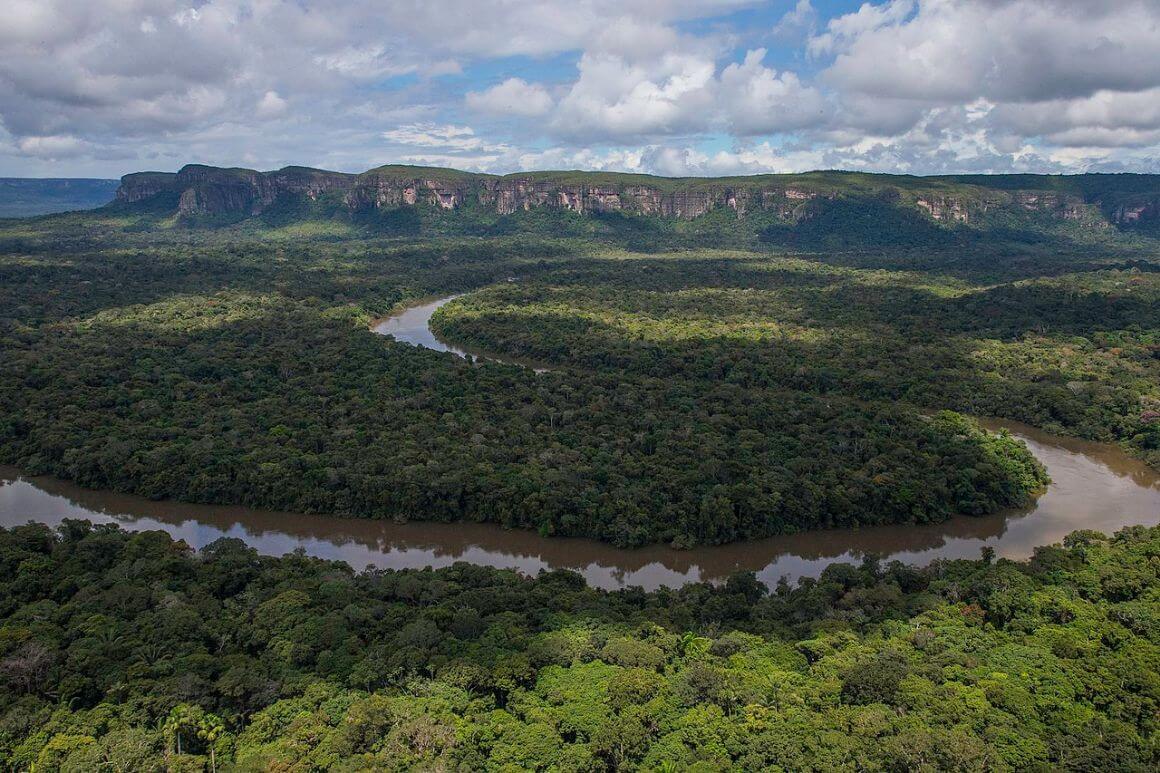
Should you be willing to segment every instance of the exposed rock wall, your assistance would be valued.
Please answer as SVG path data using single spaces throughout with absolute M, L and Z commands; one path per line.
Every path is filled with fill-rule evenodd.
M 541 208 L 568 210 L 580 214 L 593 213 L 624 212 L 633 214 L 693 218 L 725 205 L 729 197 L 729 189 L 689 192 L 683 191 L 663 192 L 656 188 L 637 185 L 618 186 L 561 184 L 546 180 L 534 180 L 515 177 L 489 181 L 482 186 L 479 195 L 479 202 L 485 206 L 492 207 L 501 215 Z
M 915 204 L 926 212 L 936 221 L 970 223 L 970 213 L 965 203 L 961 200 L 953 197 L 936 196 L 916 197 Z
M 1025 191 L 1017 191 L 1013 193 L 1014 202 L 1026 210 L 1047 212 L 1065 220 L 1079 221 L 1087 219 L 1092 212 L 1081 197 L 1053 192 Z
M 419 205 L 455 210 L 467 205 L 503 214 L 547 208 L 583 214 L 621 212 L 628 214 L 692 219 L 725 208 L 742 216 L 761 210 L 785 219 L 793 219 L 809 212 L 804 206 L 814 199 L 853 195 L 888 195 L 901 205 L 917 207 L 934 220 L 948 224 L 972 224 L 992 209 L 1037 213 L 1086 224 L 1133 224 L 1160 217 L 1160 193 L 1133 194 L 1128 200 L 1102 201 L 1058 190 L 1007 189 L 969 183 L 953 186 L 933 182 L 925 186 L 910 179 L 835 173 L 815 175 L 776 175 L 742 178 L 682 180 L 580 173 L 487 175 L 414 167 L 384 167 L 357 175 L 295 167 L 269 172 L 190 165 L 173 174 L 149 172 L 124 176 L 116 200 L 132 204 L 167 192 L 179 195 L 177 214 L 254 216 L 285 197 L 313 200 L 330 195 L 351 210 L 382 209 Z
M 176 180 L 176 175 L 167 173 L 143 172 L 126 175 L 122 177 L 121 184 L 117 190 L 115 196 L 116 201 L 126 203 L 133 203 L 149 199 L 163 193 L 174 192 L 180 192 Z
M 600 184 L 587 185 L 514 175 L 505 177 L 453 175 L 443 178 L 432 175 L 401 176 L 396 170 L 389 173 L 368 172 L 358 176 L 312 170 L 288 169 L 269 173 L 191 165 L 174 174 L 146 173 L 126 175 L 116 197 L 123 202 L 137 202 L 164 192 L 180 193 L 178 215 L 257 214 L 281 197 L 304 196 L 313 201 L 327 193 L 340 192 L 350 209 L 387 208 L 420 204 L 451 210 L 473 203 L 503 215 L 543 208 L 565 210 L 581 214 L 614 212 L 691 219 L 726 207 L 742 215 L 753 210 L 772 209 L 788 216 L 797 205 L 821 194 L 798 187 L 760 188 L 700 183 L 687 190 L 669 190 L 641 184 L 608 185 Z
M 1129 226 L 1145 223 L 1160 221 L 1160 195 L 1152 196 L 1133 197 L 1130 201 L 1117 203 L 1109 209 L 1109 219 L 1118 225 Z
M 421 204 L 446 209 L 455 209 L 464 205 L 473 195 L 475 186 L 470 180 L 442 179 L 427 177 L 403 178 L 397 175 L 381 175 L 372 171 L 355 177 L 346 189 L 346 201 L 352 209 L 379 208 L 392 208 L 400 206 Z
M 244 169 L 227 169 L 198 165 L 187 165 L 175 174 L 147 172 L 123 176 L 116 200 L 130 203 L 144 200 L 165 192 L 180 193 L 177 209 L 178 215 L 256 215 L 282 196 L 302 196 L 313 200 L 330 191 L 348 191 L 356 179 L 355 175 L 292 167 L 274 172 L 263 173 Z

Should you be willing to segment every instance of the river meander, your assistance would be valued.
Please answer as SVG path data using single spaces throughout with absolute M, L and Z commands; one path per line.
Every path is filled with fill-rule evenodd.
M 765 583 L 816 575 L 834 561 L 858 562 L 866 553 L 921 566 L 939 558 L 976 558 L 984 546 L 991 546 L 1000 557 L 1026 558 L 1036 546 L 1055 543 L 1077 528 L 1110 533 L 1126 525 L 1160 523 L 1160 473 L 1110 445 L 1053 436 L 1027 426 L 1005 421 L 986 421 L 988 429 L 1006 428 L 1025 441 L 1047 468 L 1053 482 L 1033 507 L 981 517 L 957 517 L 940 524 L 886 526 L 804 533 L 730 545 L 681 551 L 658 545 L 629 551 L 586 539 L 544 538 L 533 533 L 484 524 L 401 523 L 150 500 L 130 495 L 86 489 L 54 478 L 22 476 L 16 469 L 0 466 L 0 525 L 11 526 L 37 520 L 54 526 L 67 518 L 82 518 L 135 530 L 159 529 L 198 548 L 225 536 L 241 539 L 264 554 L 281 555 L 299 548 L 312 556 L 341 560 L 355 567 L 402 568 L 442 567 L 460 561 L 534 573 L 544 569 L 567 568 L 581 573 L 594 587 L 613 588 L 636 585 L 650 589 L 704 580 L 719 580 L 738 570 L 754 570 Z M 436 309 L 454 298 L 439 298 L 409 308 L 373 328 L 400 341 L 465 356 L 472 353 L 438 340 L 426 324 Z
M 470 357 L 477 361 L 492 361 L 518 365 L 529 368 L 538 373 L 545 373 L 548 369 L 537 364 L 516 358 L 498 357 L 491 353 L 458 346 L 444 341 L 437 337 L 430 327 L 431 317 L 439 308 L 461 296 L 459 294 L 449 296 L 428 298 L 407 306 L 398 312 L 375 322 L 372 326 L 372 331 L 378 334 L 391 336 L 397 341 L 438 351 L 449 352 L 460 357 Z

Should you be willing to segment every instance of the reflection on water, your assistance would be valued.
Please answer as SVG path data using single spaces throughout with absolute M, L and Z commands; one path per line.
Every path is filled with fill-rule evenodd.
M 438 339 L 429 328 L 429 320 L 438 308 L 461 296 L 453 295 L 436 299 L 430 299 L 410 306 L 398 313 L 378 321 L 373 325 L 372 330 L 379 334 L 393 336 L 397 341 L 440 351 L 450 352 L 463 357 L 469 355 L 468 351 L 446 344 Z
M 937 558 L 977 558 L 983 546 L 992 546 L 1001 557 L 1025 558 L 1035 546 L 1057 542 L 1070 532 L 1082 528 L 1110 533 L 1128 524 L 1160 524 L 1160 474 L 1112 446 L 1051 436 L 1026 426 L 1003 422 L 986 422 L 993 429 L 1004 426 L 1023 439 L 1046 466 L 1054 482 L 1033 508 L 983 517 L 959 517 L 938 525 L 880 527 L 807 533 L 718 547 L 679 551 L 662 546 L 623 551 L 591 540 L 542 538 L 533 533 L 480 524 L 395 523 L 155 501 L 129 495 L 89 490 L 51 478 L 25 478 L 12 468 L 0 467 L 0 525 L 11 526 L 34 520 L 56 526 L 66 517 L 118 523 L 129 530 L 161 529 L 197 548 L 224 536 L 241 538 L 264 554 L 281 555 L 301 547 L 311 556 L 342 560 L 355 567 L 405 568 L 440 567 L 459 561 L 536 573 L 542 569 L 568 568 L 579 572 L 593 585 L 609 589 L 637 584 L 649 589 L 701 580 L 718 580 L 737 570 L 753 570 L 769 585 L 781 577 L 816 576 L 833 561 L 859 562 L 865 553 L 921 565 Z
M 430 320 L 435 311 L 461 295 L 449 296 L 425 300 L 410 306 L 395 314 L 377 321 L 371 327 L 372 331 L 379 334 L 392 336 L 396 341 L 444 352 L 449 352 L 461 357 L 471 357 L 476 360 L 488 361 L 519 365 L 532 369 L 537 373 L 545 373 L 548 369 L 533 363 L 516 358 L 500 358 L 483 351 L 451 345 L 439 339 L 429 327 Z

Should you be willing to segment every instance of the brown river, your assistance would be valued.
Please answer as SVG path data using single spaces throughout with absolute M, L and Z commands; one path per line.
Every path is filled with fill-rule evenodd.
M 375 322 L 371 329 L 376 333 L 393 337 L 397 341 L 435 350 L 451 353 L 464 358 L 469 356 L 478 361 L 489 361 L 520 365 L 541 374 L 550 370 L 538 363 L 511 357 L 500 358 L 493 353 L 459 346 L 439 339 L 429 327 L 430 320 L 435 311 L 461 295 L 452 295 L 443 297 L 431 297 L 409 305 L 398 312 Z
M 1025 441 L 1050 472 L 1053 482 L 1032 508 L 981 517 L 957 517 L 941 524 L 888 526 L 804 533 L 746 543 L 679 551 L 661 545 L 627 551 L 587 539 L 541 538 L 536 533 L 480 524 L 397 523 L 162 501 L 84 488 L 52 478 L 22 476 L 13 468 L 0 466 L 0 525 L 10 526 L 36 520 L 53 526 L 70 517 L 117 524 L 132 530 L 163 530 L 197 548 L 223 537 L 238 537 L 264 554 L 281 555 L 300 548 L 313 556 L 344 561 L 354 567 L 414 568 L 447 566 L 457 561 L 517 569 L 533 575 L 542 569 L 568 568 L 581 573 L 591 584 L 605 589 L 636 585 L 650 589 L 702 580 L 718 580 L 737 570 L 754 570 L 765 583 L 816 575 L 834 561 L 858 562 L 867 553 L 920 565 L 938 558 L 977 558 L 983 546 L 992 546 L 1001 557 L 1024 558 L 1037 546 L 1057 542 L 1073 530 L 1088 529 L 1109 533 L 1129 524 L 1160 524 L 1160 474 L 1112 446 L 1052 436 L 1018 424 L 1001 423 Z
M 300 548 L 312 556 L 345 561 L 356 569 L 442 567 L 459 561 L 536 573 L 544 569 L 566 568 L 579 572 L 594 586 L 610 589 L 636 585 L 649 589 L 723 578 L 738 570 L 753 570 L 764 583 L 816 575 L 834 561 L 858 562 L 867 553 L 920 566 L 940 558 L 977 558 L 985 545 L 1003 557 L 1026 558 L 1036 546 L 1058 542 L 1075 529 L 1089 529 L 1110 533 L 1126 525 L 1160 523 L 1160 473 L 1113 446 L 1053 436 L 1014 422 L 986 421 L 988 429 L 1006 428 L 1023 440 L 1046 467 L 1053 481 L 1033 507 L 981 517 L 957 517 L 941 524 L 888 526 L 806 533 L 724 546 L 678 551 L 661 545 L 627 551 L 587 539 L 541 538 L 535 533 L 479 524 L 397 523 L 151 500 L 129 495 L 86 489 L 54 478 L 26 477 L 13 468 L 0 466 L 0 526 L 11 526 L 37 520 L 55 526 L 68 517 L 117 524 L 129 530 L 163 530 L 197 548 L 223 537 L 239 538 L 264 554 L 281 555 Z M 402 341 L 427 346 L 427 341 L 410 339 L 410 332 L 420 328 L 430 337 L 425 321 L 435 309 L 417 309 L 416 315 L 383 331 Z M 453 350 L 432 336 L 433 348 Z

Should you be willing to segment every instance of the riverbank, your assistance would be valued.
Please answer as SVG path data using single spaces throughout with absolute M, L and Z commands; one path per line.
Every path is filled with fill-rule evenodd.
M 1054 436 L 1017 423 L 988 420 L 987 429 L 1005 428 L 1025 442 L 1047 469 L 1053 481 L 1033 507 L 978 517 L 958 516 L 940 524 L 898 525 L 808 532 L 741 543 L 679 551 L 660 545 L 626 550 L 588 539 L 541 537 L 533 532 L 477 523 L 407 523 L 278 512 L 239 507 L 185 504 L 92 490 L 49 477 L 24 477 L 14 468 L 0 466 L 0 525 L 11 527 L 32 520 L 56 526 L 68 518 L 115 524 L 134 531 L 162 530 L 198 549 L 222 537 L 238 538 L 266 555 L 281 555 L 300 548 L 312 556 L 346 562 L 356 569 L 444 567 L 459 561 L 497 568 L 513 568 L 531 576 L 542 570 L 567 569 L 578 572 L 594 587 L 612 589 L 636 585 L 649 589 L 705 580 L 718 581 L 737 571 L 754 571 L 764 583 L 818 576 L 831 562 L 857 562 L 867 554 L 921 566 L 938 559 L 975 558 L 985 546 L 1004 558 L 1028 558 L 1037 546 L 1058 542 L 1070 532 L 1084 528 L 1111 534 L 1124 526 L 1160 524 L 1160 473 L 1111 445 Z
M 438 309 L 463 295 L 455 294 L 448 296 L 435 296 L 419 299 L 405 306 L 395 313 L 373 321 L 371 325 L 372 332 L 390 337 L 399 342 L 453 354 L 462 358 L 471 358 L 476 361 L 485 361 L 516 365 L 527 368 L 538 374 L 550 371 L 543 364 L 511 357 L 498 356 L 494 353 L 453 344 L 438 337 L 430 327 L 431 317 Z

